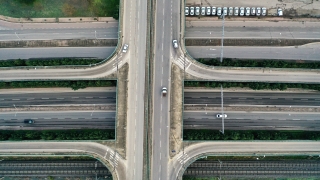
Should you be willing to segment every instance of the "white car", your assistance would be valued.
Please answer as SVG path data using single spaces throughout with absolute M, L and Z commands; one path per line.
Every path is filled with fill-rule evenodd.
M 250 7 L 246 7 L 246 11 L 245 14 L 246 16 L 250 16 Z
M 189 7 L 185 7 L 185 14 L 186 16 L 189 15 Z
M 240 8 L 236 7 L 234 9 L 234 15 L 237 16 L 239 15 L 239 9 Z
M 216 7 L 212 7 L 212 15 L 216 15 Z
M 176 50 L 178 47 L 178 41 L 176 40 L 171 41 L 173 42 L 173 46 Z
M 256 9 L 256 16 L 260 16 L 261 14 L 261 9 L 262 8 L 258 7 Z
M 219 118 L 223 118 L 221 117 L 227 118 L 227 114 L 217 114 L 216 117 Z
M 262 16 L 266 16 L 267 12 L 267 10 L 264 6 L 262 9 L 262 14 L 261 12 Z
M 129 44 L 128 46 L 128 44 L 124 44 L 122 52 L 125 53 L 128 51 Z
M 240 16 L 244 16 L 244 9 L 245 11 L 244 7 L 240 7 Z
M 224 6 L 223 11 L 224 16 L 227 16 L 228 14 L 228 9 L 229 8 L 225 7 Z
M 207 14 L 208 16 L 211 15 L 211 7 L 207 7 L 206 10 L 207 8 Z
M 256 11 L 255 7 L 252 7 L 251 10 L 251 15 L 255 15 L 256 13 Z
M 229 7 L 229 16 L 232 16 L 233 14 L 233 7 Z
M 195 7 L 195 15 L 200 15 L 200 7 Z
M 204 16 L 206 12 L 206 8 L 205 7 L 201 7 L 201 15 Z
M 192 15 L 193 17 L 194 13 L 194 7 L 190 7 L 190 15 Z
M 218 7 L 217 10 L 217 16 L 221 16 L 222 12 L 222 8 L 220 7 Z
M 278 11 L 278 16 L 283 16 L 283 12 L 281 8 L 279 8 Z

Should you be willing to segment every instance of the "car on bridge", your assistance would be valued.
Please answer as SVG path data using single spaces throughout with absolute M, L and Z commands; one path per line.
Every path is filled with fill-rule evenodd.
M 31 119 L 26 119 L 25 118 L 24 123 L 29 124 L 33 124 L 35 121 Z
M 128 51 L 129 44 L 128 46 L 128 44 L 124 44 L 122 52 L 125 53 Z

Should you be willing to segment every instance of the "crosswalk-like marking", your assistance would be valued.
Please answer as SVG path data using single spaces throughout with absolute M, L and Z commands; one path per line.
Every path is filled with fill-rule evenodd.
M 183 69 L 184 69 L 184 62 L 185 64 L 185 68 L 188 69 L 188 68 L 191 64 L 191 62 L 186 58 L 185 58 L 182 54 L 179 58 L 175 59 L 176 64 Z
M 184 164 L 188 161 L 189 157 L 187 154 L 182 154 L 178 156 L 178 161 L 181 162 L 179 163 L 183 165 Z

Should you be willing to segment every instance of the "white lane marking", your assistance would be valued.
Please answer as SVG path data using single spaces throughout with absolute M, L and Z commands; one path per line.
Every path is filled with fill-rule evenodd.
M 84 98 L 92 99 L 94 97 L 86 97 Z
M 78 98 L 80 97 L 72 97 L 73 99 Z
M 162 75 L 163 73 L 163 66 L 162 68 Z
M 21 100 L 19 99 L 11 99 L 14 100 Z
M 40 98 L 42 99 L 46 99 L 46 100 L 50 98 Z
M 55 98 L 58 99 L 65 99 L 63 98 Z

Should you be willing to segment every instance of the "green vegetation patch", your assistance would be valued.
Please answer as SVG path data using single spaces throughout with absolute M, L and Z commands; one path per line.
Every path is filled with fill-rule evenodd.
M 199 58 L 201 59 L 197 59 L 197 61 L 206 65 L 215 66 L 239 67 L 259 67 L 280 68 L 301 68 L 316 69 L 320 69 L 320 62 L 316 61 L 311 62 L 309 61 L 298 60 L 294 61 L 286 60 L 288 61 L 280 60 L 272 60 L 268 59 L 262 60 L 253 60 L 235 59 L 225 58 L 221 64 L 220 59 L 216 58 L 211 59 L 207 59 Z
M 228 130 L 224 131 L 224 134 L 217 130 L 184 130 L 183 133 L 183 139 L 186 140 L 320 140 L 320 132 L 318 131 L 275 131 L 253 130 Z
M 111 140 L 115 139 L 115 131 L 113 130 L 109 130 L 87 129 L 83 129 L 81 130 L 44 130 L 40 131 L 34 130 L 4 130 L 0 131 L 0 141 L 5 141 L 9 140 L 11 141 L 32 140 Z
M 0 82 L 0 89 L 20 88 L 41 88 L 60 87 L 69 87 L 73 89 L 74 90 L 83 89 L 87 87 L 112 87 L 116 86 L 117 82 L 114 80 L 79 80 L 77 81 L 24 81 L 4 82 Z
M 100 59 L 83 59 L 67 58 L 63 58 L 61 59 L 31 59 L 25 60 L 21 59 L 11 60 L 0 60 L 0 67 L 6 67 L 25 66 L 50 66 L 69 65 L 89 65 L 98 63 L 104 60 Z
M 119 16 L 119 0 L 0 0 L 0 11 L 2 15 L 7 16 L 18 18 L 48 18 L 71 17 L 113 17 L 118 20 Z
M 254 90 L 260 90 L 264 89 L 275 90 L 285 90 L 288 88 L 293 88 L 308 89 L 320 91 L 320 84 L 312 84 L 292 83 L 273 83 L 253 82 L 230 82 L 210 81 L 185 81 L 184 84 L 185 87 L 199 87 L 216 88 L 221 86 L 222 84 L 223 88 L 239 87 L 243 88 L 246 87 L 250 88 Z

